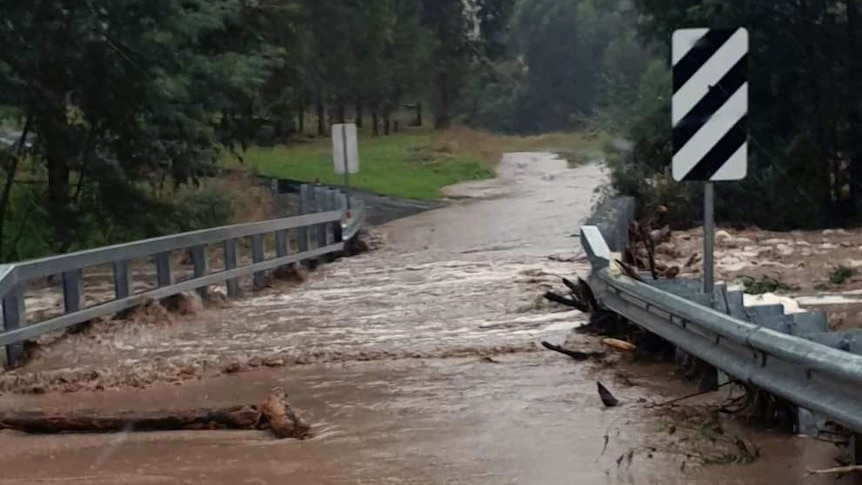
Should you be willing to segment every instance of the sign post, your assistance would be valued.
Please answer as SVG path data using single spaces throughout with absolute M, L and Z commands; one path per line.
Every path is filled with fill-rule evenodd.
M 333 124 L 332 129 L 333 163 L 334 170 L 336 175 L 344 174 L 344 183 L 347 202 L 347 209 L 350 209 L 350 174 L 358 173 L 359 168 L 358 142 L 356 124 Z
M 712 297 L 714 286 L 714 182 L 740 180 L 745 178 L 747 170 L 747 147 L 748 133 L 747 122 L 748 100 L 747 66 L 749 37 L 746 29 L 717 29 L 698 28 L 675 30 L 672 39 L 673 89 L 672 108 L 673 140 L 673 176 L 676 181 L 704 181 L 704 222 L 703 291 Z

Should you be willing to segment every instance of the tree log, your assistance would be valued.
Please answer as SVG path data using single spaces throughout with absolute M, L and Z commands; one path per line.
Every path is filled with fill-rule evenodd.
M 266 400 L 261 407 L 260 420 L 268 424 L 269 428 L 277 439 L 290 438 L 304 439 L 310 435 L 310 426 L 297 416 L 286 399 L 287 396 L 283 389 L 277 387 L 272 390 Z
M 196 430 L 205 429 L 253 429 L 260 413 L 257 407 L 248 405 L 223 408 L 168 411 L 134 412 L 127 411 L 109 415 L 99 415 L 87 412 L 63 414 L 53 414 L 34 411 L 28 411 L 0 414 L 0 429 L 11 429 L 34 434 L 75 433 L 103 433 L 137 431 Z
M 20 431 L 32 434 L 82 433 L 99 433 L 191 430 L 240 430 L 269 429 L 277 439 L 290 438 L 303 439 L 310 436 L 311 427 L 297 415 L 287 401 L 285 392 L 280 388 L 273 388 L 262 406 L 246 405 L 208 409 L 150 411 L 143 412 L 126 411 L 108 415 L 85 412 L 63 414 L 27 411 L 0 413 L 0 428 Z

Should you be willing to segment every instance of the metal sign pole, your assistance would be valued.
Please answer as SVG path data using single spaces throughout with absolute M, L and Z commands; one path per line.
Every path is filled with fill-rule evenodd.
M 708 295 L 712 301 L 713 296 L 714 282 L 714 200 L 714 186 L 713 182 L 706 182 L 704 194 L 704 232 L 703 241 L 704 245 L 703 266 L 703 285 L 704 293 Z
M 346 123 L 341 124 L 342 140 L 343 155 L 344 173 L 344 182 L 345 188 L 347 210 L 351 209 L 350 208 L 350 197 L 349 174 L 348 148 L 347 137 L 347 127 Z

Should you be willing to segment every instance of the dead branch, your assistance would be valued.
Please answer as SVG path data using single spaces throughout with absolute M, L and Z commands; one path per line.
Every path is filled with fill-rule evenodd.
M 595 357 L 600 357 L 604 355 L 603 353 L 593 352 L 585 352 L 575 351 L 569 350 L 559 346 L 552 344 L 546 341 L 542 341 L 541 343 L 544 347 L 548 349 L 568 356 L 575 360 L 582 361 Z
M 84 412 L 61 414 L 32 411 L 9 412 L 0 414 L 0 429 L 10 429 L 32 434 L 140 432 L 188 430 L 240 430 L 269 429 L 277 439 L 290 438 L 302 439 L 310 436 L 310 426 L 297 416 L 286 399 L 286 395 L 282 389 L 274 388 L 262 406 L 246 405 L 207 409 L 147 411 L 125 411 L 108 415 Z
M 862 465 L 849 465 L 847 466 L 835 467 L 831 468 L 821 469 L 807 469 L 806 471 L 808 475 L 816 475 L 839 474 L 845 474 L 849 473 L 862 472 Z

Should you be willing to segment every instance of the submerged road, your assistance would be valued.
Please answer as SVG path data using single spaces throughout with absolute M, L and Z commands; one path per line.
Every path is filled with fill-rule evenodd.
M 41 395 L 4 394 L 0 409 L 171 409 L 259 402 L 277 384 L 288 390 L 292 404 L 313 424 L 317 436 L 307 441 L 276 441 L 256 432 L 191 432 L 43 437 L 0 432 L 0 483 L 166 484 L 170 483 L 411 484 L 570 484 L 649 483 L 675 484 L 836 483 L 830 478 L 804 478 L 804 469 L 833 466 L 833 446 L 787 436 L 728 429 L 760 447 L 760 458 L 748 465 L 702 465 L 703 457 L 732 462 L 736 443 L 725 450 L 703 434 L 697 417 L 661 413 L 646 406 L 692 390 L 671 381 L 671 369 L 658 365 L 609 368 L 580 363 L 537 349 L 539 339 L 560 341 L 585 317 L 547 305 L 540 296 L 547 288 L 559 285 L 559 276 L 585 275 L 589 267 L 575 235 L 605 177 L 598 164 L 573 168 L 550 154 L 509 154 L 501 161 L 497 179 L 451 187 L 447 192 L 459 202 L 379 227 L 381 249 L 320 268 L 301 286 L 283 287 L 174 321 L 147 321 L 64 338 L 13 377 L 47 392 Z M 605 411 L 595 393 L 597 378 L 614 388 L 624 405 Z

